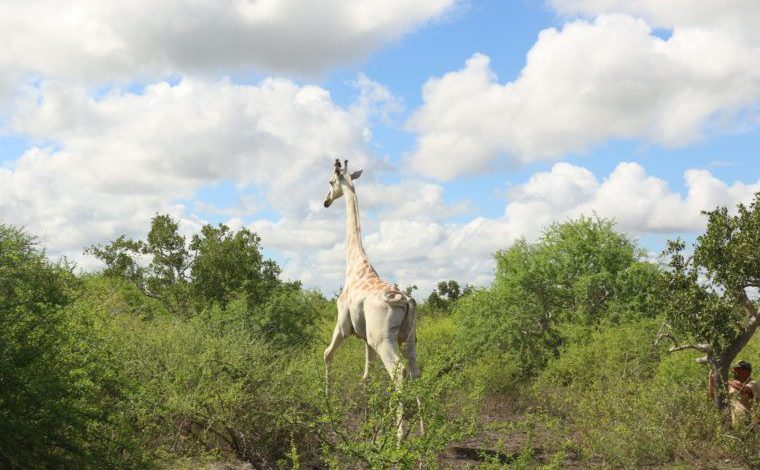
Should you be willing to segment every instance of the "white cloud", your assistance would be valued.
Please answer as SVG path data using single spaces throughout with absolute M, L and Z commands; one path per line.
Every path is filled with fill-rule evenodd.
M 51 77 L 89 83 L 162 77 L 168 74 L 228 73 L 237 70 L 310 74 L 363 58 L 381 45 L 397 39 L 423 25 L 439 18 L 455 6 L 456 0 L 420 0 L 415 2 L 378 0 L 304 2 L 299 0 L 167 0 L 158 2 L 145 0 L 110 0 L 106 2 L 71 0 L 64 2 L 48 0 L 0 3 L 0 29 L 3 35 L 3 46 L 0 50 L 0 74 L 7 79 L 21 80 L 29 76 Z
M 403 286 L 415 284 L 421 288 L 419 296 L 424 297 L 440 280 L 453 279 L 482 286 L 491 282 L 495 265 L 492 255 L 498 250 L 509 248 L 519 237 L 534 241 L 548 224 L 574 219 L 582 215 L 615 218 L 618 229 L 634 237 L 654 233 L 700 233 L 707 223 L 700 211 L 722 206 L 733 208 L 740 202 L 748 203 L 760 188 L 760 180 L 749 183 L 736 182 L 728 184 L 704 170 L 689 170 L 684 173 L 685 195 L 673 190 L 665 180 L 649 175 L 640 164 L 622 162 L 605 178 L 598 177 L 586 168 L 566 163 L 557 163 L 548 171 L 536 173 L 524 183 L 510 189 L 503 216 L 496 218 L 476 217 L 466 222 L 446 222 L 443 218 L 412 218 L 384 210 L 381 223 L 363 213 L 363 239 L 369 258 L 382 277 Z M 341 210 L 335 212 L 339 218 L 330 223 L 314 221 L 275 224 L 271 239 L 293 240 L 292 244 L 283 247 L 287 250 L 285 274 L 331 294 L 342 285 L 345 273 L 345 227 Z M 306 250 L 296 239 L 305 236 L 311 226 L 323 235 L 321 245 Z M 358 187 L 360 207 L 368 206 L 364 201 L 384 192 L 382 188 L 360 183 Z M 385 202 L 392 206 L 397 204 L 390 199 Z
M 536 174 L 527 182 L 510 193 L 511 199 L 505 210 L 505 219 L 527 238 L 535 237 L 546 223 L 535 223 L 536 218 L 542 221 L 561 221 L 584 215 L 595 215 L 616 219 L 619 229 L 629 234 L 698 232 L 705 228 L 705 220 L 701 210 L 711 210 L 718 206 L 735 207 L 737 203 L 750 201 L 756 191 L 760 191 L 760 180 L 748 184 L 737 182 L 729 185 L 715 177 L 705 170 L 687 170 L 684 175 L 686 195 L 673 191 L 665 180 L 647 174 L 646 170 L 638 164 L 624 162 L 619 164 L 611 174 L 601 182 L 586 169 L 565 163 L 555 164 L 550 171 Z M 569 187 L 577 188 L 569 202 L 561 197 Z
M 336 217 L 329 219 L 319 219 L 312 217 L 302 220 L 285 219 L 275 222 L 263 219 L 258 220 L 251 224 L 250 228 L 262 237 L 263 246 L 291 253 L 295 253 L 317 249 L 331 248 L 337 244 L 344 238 L 345 230 L 345 224 Z
M 376 269 L 390 282 L 397 282 L 404 286 L 412 284 L 429 284 L 436 275 L 444 275 L 451 267 L 451 260 L 435 260 L 428 254 L 445 240 L 454 226 L 444 222 L 448 217 L 465 214 L 470 206 L 465 202 L 448 203 L 443 200 L 443 188 L 438 185 L 409 179 L 396 184 L 382 184 L 372 180 L 373 167 L 357 183 L 365 248 Z M 322 207 L 314 208 L 307 217 L 300 219 L 285 217 L 277 222 L 258 220 L 251 224 L 251 228 L 261 235 L 265 247 L 279 251 L 285 261 L 283 271 L 285 278 L 302 280 L 306 286 L 316 286 L 329 293 L 342 284 L 345 271 L 345 210 L 341 200 L 326 210 Z M 327 188 L 327 174 L 323 182 Z
M 474 212 L 469 201 L 449 201 L 444 186 L 402 174 L 399 183 L 378 183 L 376 170 L 390 168 L 389 161 L 368 155 L 369 123 L 391 119 L 404 105 L 383 86 L 359 74 L 356 103 L 339 107 L 326 89 L 272 77 L 250 86 L 207 77 L 237 71 L 281 71 L 306 75 L 364 57 L 368 52 L 446 13 L 458 0 L 323 2 L 313 5 L 293 0 L 253 0 L 134 2 L 35 1 L 0 6 L 0 23 L 5 41 L 0 54 L 0 97 L 17 97 L 7 130 L 34 143 L 18 160 L 0 166 L 0 219 L 37 233 L 53 255 L 67 254 L 90 266 L 80 255 L 85 246 L 124 235 L 143 237 L 155 212 L 167 212 L 181 220 L 184 232 L 193 233 L 203 222 L 195 210 L 223 216 L 234 230 L 248 225 L 262 236 L 264 246 L 281 254 L 285 276 L 332 293 L 343 282 L 345 225 L 342 212 L 321 207 L 333 156 L 350 156 L 352 168 L 367 168 L 359 184 L 365 244 L 372 263 L 390 282 L 419 285 L 425 294 L 438 281 L 451 278 L 484 286 L 492 279 L 494 251 L 508 247 L 519 237 L 535 238 L 550 222 L 592 213 L 617 218 L 620 228 L 632 234 L 700 230 L 705 224 L 698 210 L 747 200 L 760 184 L 724 183 L 703 169 L 685 172 L 686 194 L 680 194 L 636 164 L 623 163 L 603 179 L 582 167 L 561 163 L 509 191 L 502 217 L 453 222 Z M 653 35 L 649 25 L 669 27 L 675 17 L 653 2 L 626 3 L 607 1 L 569 3 L 557 0 L 554 7 L 566 14 L 624 13 L 568 23 L 560 30 L 545 30 L 529 54 L 527 64 L 518 79 L 502 85 L 484 55 L 475 54 L 462 69 L 431 80 L 424 87 L 424 105 L 407 124 L 419 134 L 419 148 L 410 156 L 415 170 L 444 179 L 489 168 L 557 158 L 568 152 L 581 152 L 610 138 L 642 138 L 665 145 L 681 145 L 699 138 L 705 130 L 760 98 L 760 59 L 747 14 L 712 13 L 702 6 L 665 41 Z M 235 185 L 238 201 L 228 205 L 198 199 L 198 190 L 220 184 Z M 168 75 L 185 77 L 176 85 L 158 82 L 135 94 L 120 90 L 118 83 L 146 83 Z M 93 84 L 106 92 L 93 98 Z
M 111 239 L 121 234 L 142 236 L 150 217 L 157 212 L 169 212 L 192 223 L 192 211 L 175 201 L 191 199 L 197 189 L 228 180 L 242 189 L 253 186 L 266 198 L 266 206 L 288 217 L 301 218 L 320 205 L 333 154 L 353 155 L 358 165 L 368 160 L 364 152 L 364 125 L 353 113 L 334 104 L 326 90 L 312 86 L 299 86 L 285 79 L 267 79 L 256 85 L 235 85 L 227 81 L 211 82 L 184 80 L 174 87 L 164 82 L 149 86 L 142 95 L 114 92 L 96 100 L 80 89 L 47 84 L 25 99 L 11 125 L 15 132 L 40 142 L 11 164 L 0 167 L 0 220 L 22 226 L 45 237 L 53 253 L 78 253 L 88 244 Z
M 444 187 L 440 185 L 415 179 L 408 179 L 396 184 L 380 184 L 370 181 L 361 185 L 362 198 L 360 207 L 372 211 L 378 211 L 378 219 L 400 219 L 416 221 L 444 220 L 450 217 L 469 214 L 471 205 L 466 201 L 459 201 L 455 203 L 447 203 L 444 199 Z
M 383 85 L 370 79 L 361 72 L 352 84 L 359 92 L 359 96 L 352 107 L 352 111 L 355 113 L 364 121 L 374 118 L 384 122 L 390 122 L 392 116 L 403 111 L 404 107 L 400 100 L 395 96 Z
M 569 15 L 581 15 L 593 17 L 602 14 L 624 13 L 643 18 L 654 26 L 667 29 L 688 27 L 693 28 L 719 29 L 740 36 L 744 39 L 756 43 L 760 41 L 760 31 L 757 27 L 757 19 L 760 14 L 760 3 L 753 0 L 730 0 L 708 1 L 674 0 L 549 0 L 549 4 L 560 14 Z
M 417 148 L 409 157 L 414 168 L 435 178 L 450 179 L 462 174 L 481 172 L 496 166 L 514 166 L 534 161 L 557 159 L 569 153 L 582 153 L 610 139 L 643 139 L 666 146 L 682 146 L 701 138 L 707 128 L 730 124 L 736 114 L 760 101 L 760 50 L 729 30 L 690 28 L 677 28 L 667 40 L 655 36 L 646 21 L 625 15 L 603 15 L 592 21 L 578 20 L 565 24 L 561 30 L 545 29 L 528 54 L 526 65 L 517 79 L 502 85 L 490 67 L 489 58 L 481 54 L 474 55 L 462 69 L 428 81 L 423 88 L 423 105 L 410 119 L 408 127 L 418 134 Z

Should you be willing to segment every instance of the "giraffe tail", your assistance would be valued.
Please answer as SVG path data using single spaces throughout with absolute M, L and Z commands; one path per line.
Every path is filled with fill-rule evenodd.
M 416 301 L 412 298 L 408 296 L 406 304 L 406 314 L 400 329 L 400 336 L 401 341 L 406 342 L 416 334 Z

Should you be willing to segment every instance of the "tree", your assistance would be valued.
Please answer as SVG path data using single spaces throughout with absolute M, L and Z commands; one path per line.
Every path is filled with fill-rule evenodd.
M 603 322 L 620 322 L 655 316 L 659 311 L 657 289 L 661 275 L 657 267 L 643 260 L 643 253 L 629 238 L 615 230 L 613 220 L 582 217 L 576 220 L 549 226 L 537 242 L 517 241 L 509 248 L 496 253 L 497 268 L 495 281 L 491 289 L 475 292 L 458 303 L 454 311 L 463 327 L 463 340 L 468 344 L 465 350 L 474 351 L 496 348 L 515 353 L 526 372 L 540 368 L 552 357 L 558 356 L 569 335 L 575 332 L 586 334 L 593 327 Z
M 685 243 L 681 240 L 669 241 L 663 256 L 667 259 L 666 284 L 666 323 L 657 340 L 667 338 L 673 343 L 670 352 L 692 349 L 706 354 L 697 361 L 710 365 L 712 372 L 716 408 L 722 412 L 728 407 L 726 385 L 730 366 L 755 333 L 759 322 L 757 304 L 751 300 L 749 291 L 760 289 L 760 193 L 756 193 L 749 208 L 739 203 L 736 215 L 730 215 L 724 206 L 702 214 L 708 215 L 706 232 L 697 238 L 692 256 L 687 256 Z
M 467 285 L 462 289 L 456 280 L 440 281 L 425 301 L 427 305 L 438 311 L 449 312 L 457 300 L 473 291 L 473 286 Z
M 151 227 L 146 240 L 134 240 L 121 236 L 109 244 L 92 246 L 86 251 L 107 264 L 103 274 L 122 278 L 136 284 L 146 295 L 160 299 L 173 312 L 185 311 L 194 307 L 203 308 L 216 303 L 223 306 L 240 293 L 244 294 L 251 305 L 257 305 L 265 301 L 271 292 L 283 285 L 278 278 L 280 270 L 276 263 L 263 257 L 259 236 L 245 228 L 235 232 L 222 223 L 217 226 L 204 225 L 199 233 L 192 236 L 190 244 L 179 231 L 179 224 L 168 215 L 156 215 L 151 222 Z M 147 266 L 140 262 L 145 258 L 149 260 Z
M 657 268 L 642 260 L 644 254 L 629 238 L 614 230 L 614 221 L 607 219 L 582 217 L 574 221 L 549 226 L 536 244 L 529 244 L 523 240 L 516 243 L 509 249 L 496 253 L 497 269 L 494 289 L 521 305 L 529 323 L 524 325 L 525 332 L 546 337 L 547 344 L 555 353 L 564 340 L 556 327 L 565 322 L 592 325 L 604 319 L 616 320 L 622 315 L 652 316 L 657 312 L 652 306 L 656 301 L 656 294 L 648 287 L 657 284 L 651 281 L 659 276 Z M 631 312 L 620 306 L 631 304 L 634 298 L 643 295 L 639 311 Z M 639 289 L 632 289 L 631 284 L 640 284 Z
M 251 304 L 256 305 L 262 303 L 281 283 L 278 278 L 280 270 L 274 261 L 264 259 L 258 235 L 244 228 L 234 233 L 224 223 L 216 227 L 205 225 L 199 234 L 194 235 L 189 248 L 195 253 L 191 271 L 192 283 L 192 291 L 198 299 L 206 303 L 215 302 L 225 305 L 235 292 L 244 292 Z
M 177 290 L 177 286 L 188 284 L 188 270 L 193 262 L 186 247 L 186 240 L 179 232 L 179 224 L 168 215 L 157 215 L 151 221 L 151 227 L 146 240 L 131 240 L 123 235 L 107 245 L 94 245 L 87 249 L 86 253 L 91 254 L 106 264 L 105 275 L 122 278 L 136 284 L 145 295 L 167 301 L 171 290 Z M 145 257 L 150 261 L 146 266 L 142 261 Z

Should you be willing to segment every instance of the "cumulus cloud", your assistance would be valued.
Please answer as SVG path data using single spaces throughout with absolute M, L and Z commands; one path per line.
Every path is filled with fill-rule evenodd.
M 502 217 L 495 218 L 477 217 L 465 222 L 448 222 L 439 218 L 394 217 L 392 212 L 386 212 L 381 221 L 365 217 L 367 223 L 363 225 L 364 243 L 368 256 L 383 277 L 402 286 L 417 284 L 421 289 L 420 295 L 427 295 L 439 280 L 456 279 L 482 286 L 491 283 L 495 266 L 492 256 L 496 251 L 508 248 L 520 237 L 534 242 L 548 224 L 594 215 L 616 219 L 617 229 L 634 237 L 655 233 L 700 233 L 706 225 L 701 211 L 721 206 L 734 207 L 741 202 L 747 203 L 760 188 L 760 181 L 726 183 L 705 170 L 695 169 L 684 172 L 685 194 L 673 190 L 665 180 L 649 174 L 638 163 L 622 162 L 608 175 L 600 178 L 585 167 L 558 162 L 548 171 L 535 173 L 525 183 L 510 188 Z M 307 285 L 317 286 L 329 293 L 339 290 L 345 274 L 345 225 L 342 219 L 328 223 L 305 222 L 318 228 L 322 242 L 312 250 L 301 250 L 297 241 L 284 247 L 288 252 L 285 273 L 295 279 L 303 279 Z M 303 224 L 281 223 L 276 227 L 289 233 L 272 234 L 272 239 L 294 240 L 306 236 Z M 381 189 L 358 185 L 360 205 L 374 193 L 382 193 Z
M 334 153 L 352 155 L 358 164 L 366 162 L 364 125 L 353 113 L 334 104 L 327 90 L 313 86 L 301 86 L 284 79 L 267 79 L 256 85 L 236 85 L 227 81 L 211 82 L 186 79 L 174 86 L 164 82 L 149 86 L 141 95 L 115 91 L 96 100 L 82 89 L 43 85 L 23 102 L 11 124 L 13 131 L 38 143 L 16 160 L 0 168 L 0 220 L 27 227 L 32 233 L 44 234 L 54 252 L 75 253 L 88 244 L 124 234 L 141 234 L 153 213 L 167 211 L 191 219 L 192 212 L 176 201 L 192 199 L 198 189 L 227 180 L 240 188 L 257 187 L 267 207 L 287 217 L 300 218 L 319 205 Z
M 414 179 L 409 179 L 396 184 L 380 184 L 373 182 L 362 185 L 363 194 L 362 201 L 362 207 L 377 213 L 379 219 L 403 219 L 416 221 L 443 220 L 448 218 L 471 213 L 471 209 L 468 201 L 460 201 L 449 203 L 444 200 L 444 187 L 438 184 Z
M 31 0 L 22 2 L 3 2 L 0 6 L 0 28 L 3 32 L 3 46 L 0 50 L 0 73 L 6 77 L 38 76 L 64 78 L 93 83 L 124 79 L 132 80 L 140 76 L 161 77 L 167 74 L 190 74 L 251 69 L 268 72 L 314 73 L 364 57 L 372 50 L 442 16 L 455 5 L 456 0 L 422 0 L 414 2 L 379 0 L 305 2 L 298 0 L 169 0 L 158 2 L 143 0 L 111 0 L 107 2 Z
M 684 181 L 687 190 L 685 196 L 670 189 L 667 181 L 648 174 L 640 164 L 624 161 L 618 165 L 610 175 L 600 181 L 586 169 L 566 163 L 555 164 L 550 171 L 536 174 L 527 182 L 511 192 L 511 202 L 507 205 L 505 213 L 506 219 L 520 227 L 527 236 L 535 236 L 544 224 L 531 223 L 532 214 L 540 214 L 544 221 L 571 219 L 583 215 L 596 215 L 616 219 L 618 228 L 630 234 L 699 232 L 705 227 L 705 221 L 700 211 L 710 210 L 718 206 L 734 207 L 737 203 L 751 200 L 755 192 L 760 191 L 760 180 L 747 184 L 738 182 L 728 185 L 705 170 L 692 169 L 684 172 Z M 567 187 L 575 187 L 575 197 L 568 201 L 558 197 L 556 187 L 560 193 Z
M 442 276 L 451 268 L 451 260 L 433 261 L 429 253 L 447 237 L 452 226 L 446 223 L 447 218 L 469 213 L 470 207 L 467 201 L 447 202 L 443 200 L 443 188 L 436 184 L 411 180 L 393 184 L 384 184 L 372 179 L 373 167 L 357 183 L 365 247 L 374 265 L 389 282 L 398 282 L 404 285 L 426 284 L 438 274 Z M 301 280 L 306 286 L 316 286 L 329 293 L 343 282 L 345 271 L 345 243 L 346 233 L 345 210 L 342 200 L 327 209 L 315 208 L 303 219 L 284 217 L 280 221 L 257 220 L 249 226 L 260 234 L 265 245 L 280 252 L 284 261 L 283 273 L 288 278 Z M 327 187 L 327 174 L 323 183 Z
M 670 29 L 677 28 L 697 28 L 718 29 L 739 35 L 744 39 L 755 43 L 760 42 L 760 31 L 757 27 L 757 19 L 760 14 L 760 4 L 753 0 L 726 0 L 707 2 L 697 2 L 690 0 L 548 0 L 554 10 L 563 15 L 580 15 L 591 17 L 603 14 L 624 13 L 643 18 L 655 27 Z
M 648 22 L 628 15 L 602 15 L 591 21 L 580 19 L 567 23 L 559 30 L 551 28 L 543 31 L 527 56 L 526 65 L 516 80 L 501 85 L 485 54 L 477 54 L 467 61 L 463 69 L 430 79 L 423 87 L 423 104 L 408 121 L 408 128 L 418 134 L 417 147 L 409 157 L 413 166 L 427 175 L 442 179 L 450 179 L 463 174 L 480 172 L 496 166 L 514 166 L 536 161 L 557 159 L 570 153 L 582 153 L 610 139 L 642 139 L 669 147 L 686 145 L 702 137 L 706 130 L 722 125 L 760 100 L 760 50 L 729 29 L 692 27 L 676 28 L 667 40 L 654 35 Z

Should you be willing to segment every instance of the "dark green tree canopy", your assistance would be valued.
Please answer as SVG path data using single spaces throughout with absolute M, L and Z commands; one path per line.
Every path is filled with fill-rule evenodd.
M 424 303 L 435 311 L 444 312 L 449 312 L 460 298 L 469 294 L 473 291 L 473 286 L 467 284 L 463 289 L 456 280 L 440 281 L 435 288 L 429 295 Z
M 658 276 L 657 267 L 643 260 L 644 254 L 629 238 L 614 229 L 614 221 L 607 219 L 582 217 L 574 221 L 549 226 L 537 243 L 530 244 L 521 239 L 508 249 L 496 253 L 497 269 L 494 288 L 513 296 L 518 296 L 526 305 L 548 321 L 552 319 L 576 320 L 589 324 L 595 323 L 610 314 L 617 314 L 625 309 L 619 308 L 621 304 L 639 304 L 638 314 L 651 316 L 656 314 L 651 304 L 656 301 L 656 295 L 651 290 L 652 280 Z
M 151 222 L 151 228 L 145 240 L 134 240 L 121 236 L 109 244 L 90 247 L 87 251 L 106 264 L 104 274 L 119 277 L 134 283 L 147 295 L 161 299 L 172 310 L 187 309 L 189 299 L 206 306 L 215 303 L 225 305 L 234 297 L 242 292 L 253 305 L 265 301 L 269 294 L 282 284 L 278 278 L 280 270 L 276 263 L 263 257 L 259 236 L 245 228 L 235 232 L 224 224 L 203 226 L 199 234 L 193 235 L 189 243 L 184 235 L 180 233 L 179 224 L 167 215 L 156 215 Z M 147 259 L 147 266 L 141 261 Z
M 244 228 L 235 233 L 222 223 L 216 227 L 209 225 L 202 227 L 200 234 L 193 235 L 189 249 L 194 253 L 191 271 L 192 287 L 193 292 L 197 297 L 209 302 L 227 303 L 234 292 L 244 292 L 252 303 L 260 303 L 268 297 L 270 292 L 280 286 L 279 276 L 280 270 L 275 261 L 264 259 L 261 249 L 260 236 Z

